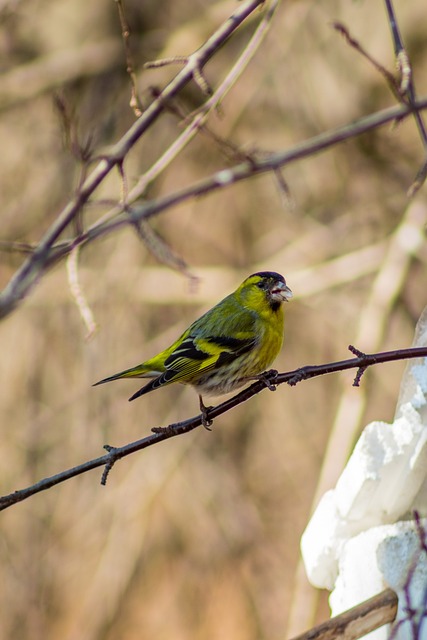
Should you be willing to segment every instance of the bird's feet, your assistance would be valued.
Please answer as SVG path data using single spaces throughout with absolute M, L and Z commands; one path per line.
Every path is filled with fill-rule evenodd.
M 266 371 L 254 377 L 254 379 L 262 381 L 265 385 L 270 391 L 275 391 L 276 389 L 276 385 L 274 384 L 274 380 L 275 380 L 278 374 L 277 370 L 272 369 L 267 371 Z
M 202 416 L 202 424 L 205 429 L 209 431 L 212 431 L 211 426 L 213 424 L 213 420 L 212 419 L 208 417 L 209 411 L 214 408 L 212 406 L 206 407 L 203 402 L 202 396 L 200 394 L 199 397 L 199 404 Z

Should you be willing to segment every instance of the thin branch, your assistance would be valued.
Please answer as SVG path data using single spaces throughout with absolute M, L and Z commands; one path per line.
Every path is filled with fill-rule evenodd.
M 416 96 L 413 80 L 411 64 L 405 46 L 404 46 L 392 0 L 385 0 L 385 5 L 392 37 L 397 66 L 401 76 L 399 91 L 402 96 L 407 96 L 408 102 L 412 104 L 415 100 Z M 427 134 L 422 120 L 418 114 L 415 114 L 424 146 L 427 146 Z
M 0 240 L 0 251 L 7 253 L 13 253 L 32 254 L 36 249 L 37 245 L 23 242 Z
M 49 261 L 52 246 L 86 203 L 95 190 L 116 165 L 122 163 L 128 152 L 163 111 L 167 102 L 179 93 L 192 79 L 195 66 L 203 67 L 206 63 L 248 16 L 264 3 L 264 0 L 245 0 L 238 8 L 191 57 L 191 61 L 175 76 L 162 92 L 158 99 L 154 100 L 142 115 L 102 160 L 98 164 L 43 237 L 35 251 L 16 272 L 0 295 L 0 318 L 10 313 L 27 294 L 41 276 Z
M 115 0 L 118 10 L 122 34 L 122 38 L 125 52 L 127 69 L 126 70 L 129 76 L 131 84 L 131 93 L 130 106 L 136 117 L 140 117 L 143 111 L 141 103 L 138 96 L 136 78 L 130 45 L 130 28 L 127 21 L 123 5 L 122 0 Z
M 181 273 L 187 277 L 193 285 L 198 285 L 199 279 L 191 270 L 189 266 L 186 262 L 164 239 L 160 234 L 151 227 L 149 222 L 143 220 L 134 224 L 137 233 L 146 247 L 158 261 L 160 263 L 170 267 L 172 269 Z
M 405 96 L 408 103 L 413 106 L 416 101 L 416 92 L 413 77 L 412 68 L 408 54 L 403 42 L 392 0 L 385 0 L 385 6 L 388 17 L 394 48 L 397 66 L 400 73 L 400 82 L 399 91 L 400 95 Z M 412 198 L 424 183 L 427 177 L 427 156 L 407 193 L 408 197 Z M 425 151 L 427 151 L 427 131 L 421 113 L 415 111 L 413 113 Z
M 334 22 L 333 27 L 343 35 L 349 45 L 369 61 L 375 68 L 385 79 L 394 96 L 400 101 L 413 107 L 416 101 L 416 94 L 412 71 L 409 56 L 404 46 L 393 5 L 391 0 L 385 0 L 386 11 L 388 16 L 396 60 L 396 64 L 400 75 L 399 81 L 384 67 L 375 60 L 361 45 L 356 39 L 352 37 L 348 29 L 341 22 Z M 425 181 L 427 176 L 427 157 L 416 176 L 407 193 L 409 198 L 413 197 Z M 427 149 L 427 133 L 421 113 L 417 110 L 413 110 L 413 114 L 415 119 L 424 148 Z
M 413 198 L 426 181 L 427 175 L 427 158 L 426 160 L 417 173 L 415 178 L 408 190 L 407 193 L 408 198 Z
M 182 203 L 192 198 L 207 194 L 230 186 L 259 174 L 275 171 L 279 168 L 307 157 L 310 157 L 340 143 L 382 126 L 397 119 L 405 118 L 412 113 L 412 108 L 407 105 L 401 105 L 385 109 L 338 128 L 324 132 L 289 149 L 271 153 L 257 157 L 251 156 L 251 159 L 220 171 L 191 185 L 173 193 L 132 208 L 132 220 L 148 219 L 167 209 Z M 85 243 L 130 223 L 128 215 L 119 215 L 115 219 L 102 223 L 96 222 L 79 241 Z M 427 97 L 417 101 L 413 108 L 420 110 L 427 108 Z
M 338 21 L 332 23 L 333 28 L 339 32 L 345 39 L 348 45 L 360 54 L 383 76 L 394 96 L 401 102 L 403 97 L 399 90 L 399 86 L 394 75 L 390 72 L 382 65 L 375 60 L 350 33 L 347 27 L 342 23 Z
M 422 110 L 427 108 L 427 97 L 418 100 L 412 108 L 405 104 L 385 109 L 338 128 L 320 134 L 288 149 L 255 157 L 214 174 L 176 192 L 148 202 L 131 209 L 131 217 L 129 213 L 129 207 L 117 206 L 101 220 L 92 225 L 81 237 L 52 244 L 40 270 L 49 268 L 68 255 L 75 245 L 84 245 L 113 232 L 117 229 L 155 216 L 190 199 L 226 188 L 239 182 L 270 171 L 275 172 L 280 168 L 326 150 L 338 144 L 384 125 L 397 119 L 402 119 L 410 115 L 413 109 Z M 12 312 L 40 276 L 39 272 L 33 274 L 33 281 L 25 270 L 26 262 L 15 274 L 0 295 L 0 320 Z M 0 242 L 0 250 L 32 251 L 33 261 L 37 263 L 34 255 L 40 251 L 40 246 L 24 245 L 21 250 L 19 243 Z M 28 278 L 28 281 L 20 282 L 21 278 Z M 116 216 L 111 220 L 113 212 Z
M 402 118 L 427 107 L 427 97 L 416 101 L 412 105 L 401 105 L 377 112 L 348 125 L 323 133 L 288 150 L 270 154 L 261 158 L 253 158 L 216 174 L 173 194 L 146 203 L 133 209 L 131 219 L 121 206 L 116 206 L 117 217 L 107 222 L 98 221 L 77 239 L 55 245 L 59 237 L 86 203 L 97 187 L 115 166 L 121 163 L 129 150 L 160 114 L 167 103 L 192 79 L 192 70 L 184 67 L 123 137 L 110 151 L 90 174 L 74 197 L 64 209 L 42 239 L 36 249 L 17 271 L 0 294 L 0 318 L 6 317 L 30 291 L 46 269 L 68 254 L 74 246 L 88 243 L 125 225 L 149 218 L 173 206 L 194 197 L 224 188 L 258 174 L 273 171 L 292 162 L 315 154 L 343 141 L 372 130 L 391 121 Z M 206 62 L 243 20 L 261 4 L 261 0 L 253 0 L 242 5 L 195 54 Z
M 177 156 L 189 143 L 200 130 L 206 128 L 205 123 L 211 111 L 216 108 L 232 88 L 242 74 L 260 46 L 267 33 L 278 4 L 279 0 L 274 0 L 271 4 L 247 45 L 226 76 L 211 96 L 197 112 L 186 118 L 193 118 L 186 128 L 144 175 L 138 181 L 129 194 L 129 204 L 143 195 L 148 186 Z M 115 215 L 117 211 L 108 212 L 99 222 L 103 222 Z
M 85 337 L 88 341 L 93 336 L 97 329 L 97 325 L 94 319 L 93 314 L 84 294 L 79 281 L 78 270 L 78 260 L 79 248 L 75 247 L 68 257 L 67 262 L 67 274 L 71 293 L 79 311 L 87 332 Z
M 246 401 L 266 388 L 272 388 L 284 383 L 293 386 L 299 382 L 321 375 L 356 368 L 367 367 L 382 363 L 421 357 L 427 357 L 427 347 L 411 348 L 362 355 L 354 358 L 320 365 L 309 365 L 293 371 L 282 373 L 272 370 L 266 373 L 258 380 L 238 394 L 215 407 L 208 407 L 207 412 L 208 419 L 213 420 L 223 414 Z M 31 486 L 0 497 L 0 510 L 3 510 L 38 493 L 95 468 L 102 467 L 106 468 L 101 481 L 105 484 L 107 476 L 116 462 L 122 458 L 172 437 L 190 432 L 204 423 L 202 414 L 164 427 L 152 427 L 152 434 L 143 438 L 120 447 L 105 445 L 107 454 L 52 476 L 43 479 Z

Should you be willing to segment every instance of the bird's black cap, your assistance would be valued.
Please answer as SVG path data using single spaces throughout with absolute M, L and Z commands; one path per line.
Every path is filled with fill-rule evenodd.
M 262 272 L 258 272 L 251 275 L 256 276 L 258 276 L 262 278 L 269 278 L 281 281 L 281 282 L 285 282 L 285 281 L 284 277 L 280 274 L 276 272 L 268 271 L 264 271 Z

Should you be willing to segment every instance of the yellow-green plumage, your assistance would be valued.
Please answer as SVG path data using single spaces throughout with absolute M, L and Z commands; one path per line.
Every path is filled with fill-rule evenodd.
M 134 367 L 97 382 L 99 384 L 123 378 L 152 378 L 152 380 L 133 395 L 131 400 L 160 387 L 176 382 L 193 385 L 200 395 L 216 395 L 234 390 L 260 374 L 271 364 L 281 349 L 283 339 L 284 319 L 282 303 L 293 296 L 282 275 L 272 272 L 259 272 L 248 277 L 236 290 L 199 318 L 168 348 L 152 358 Z

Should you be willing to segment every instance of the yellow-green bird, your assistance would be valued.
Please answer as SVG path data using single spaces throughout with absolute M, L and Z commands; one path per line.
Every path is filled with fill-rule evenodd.
M 94 386 L 122 378 L 152 378 L 149 382 L 128 399 L 133 400 L 151 391 L 176 382 L 192 385 L 198 391 L 204 426 L 209 424 L 201 395 L 218 395 L 232 391 L 255 379 L 269 367 L 283 346 L 284 316 L 282 303 L 288 301 L 293 295 L 283 276 L 275 272 L 265 271 L 251 275 L 233 292 L 199 318 L 168 348 L 145 362 L 99 381 Z

